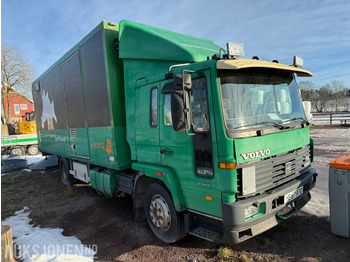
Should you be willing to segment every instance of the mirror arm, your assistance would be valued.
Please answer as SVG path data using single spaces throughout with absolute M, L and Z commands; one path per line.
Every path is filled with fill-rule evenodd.
M 196 134 L 194 133 L 190 133 L 188 132 L 189 128 L 187 125 L 187 121 L 189 110 L 187 106 L 185 97 L 184 98 L 184 103 L 185 107 L 184 111 L 185 115 L 185 131 L 188 136 L 193 136 Z M 185 90 L 184 77 L 185 72 L 191 73 L 195 73 L 195 71 L 187 70 L 182 70 L 182 74 L 181 72 L 182 78 L 182 88 L 184 96 L 185 96 Z

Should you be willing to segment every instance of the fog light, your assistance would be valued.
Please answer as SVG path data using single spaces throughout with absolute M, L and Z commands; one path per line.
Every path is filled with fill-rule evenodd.
M 251 206 L 245 208 L 245 219 L 246 219 L 255 215 L 259 213 L 259 204 L 258 202 L 254 202 Z

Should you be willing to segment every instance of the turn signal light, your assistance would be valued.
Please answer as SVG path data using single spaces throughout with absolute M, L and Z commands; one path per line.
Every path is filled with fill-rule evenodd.
M 220 162 L 219 164 L 219 168 L 222 169 L 236 169 L 236 163 L 231 163 L 233 162 L 227 163 Z
M 205 199 L 211 201 L 213 201 L 213 197 L 209 196 L 205 196 Z

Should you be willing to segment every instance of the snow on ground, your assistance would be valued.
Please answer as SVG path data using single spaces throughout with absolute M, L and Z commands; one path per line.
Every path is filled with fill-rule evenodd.
M 28 165 L 30 165 L 36 163 L 41 160 L 45 158 L 45 157 L 42 156 L 42 154 L 37 154 L 39 155 L 28 156 L 24 157 L 27 159 Z
M 30 213 L 29 208 L 25 207 L 24 209 L 16 212 L 14 216 L 8 218 L 1 223 L 12 226 L 12 232 L 14 239 L 14 250 L 15 258 L 25 261 L 52 261 L 50 262 L 59 261 L 76 261 L 78 262 L 93 261 L 93 257 L 96 252 L 96 246 L 85 247 L 80 240 L 73 236 L 68 237 L 62 235 L 63 229 L 40 228 L 40 226 L 33 227 L 30 223 L 31 219 L 28 217 Z M 15 248 L 19 248 L 17 252 Z
M 311 192 L 312 197 L 310 201 L 302 210 L 305 212 L 318 216 L 330 216 L 329 205 L 329 191 L 328 187 L 329 171 L 329 163 L 339 157 L 345 154 L 350 154 L 350 128 L 342 129 L 335 128 L 333 129 L 317 129 L 311 130 L 311 136 L 314 140 L 314 144 L 315 150 L 321 150 L 325 152 L 320 156 L 315 156 L 312 165 L 316 170 L 318 174 L 316 185 Z
M 44 159 L 46 157 L 43 157 L 41 153 L 40 154 L 34 155 L 29 156 L 29 155 L 24 156 L 10 155 L 2 155 L 1 157 L 2 161 L 6 161 L 8 159 L 26 159 L 27 161 L 27 165 L 30 166 Z M 21 171 L 27 172 L 31 172 L 31 170 L 29 169 L 22 169 Z M 5 172 L 6 173 L 1 173 L 1 176 L 4 176 L 10 174 Z M 3 163 L 4 162 L 0 163 L 3 164 Z
M 28 173 L 33 171 L 30 169 L 22 169 L 21 172 L 28 172 Z

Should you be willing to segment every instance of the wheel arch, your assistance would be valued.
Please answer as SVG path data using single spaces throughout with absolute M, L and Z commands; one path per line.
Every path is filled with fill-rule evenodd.
M 160 181 L 164 186 L 166 190 L 168 190 L 172 198 L 176 211 L 180 212 L 186 210 L 186 206 L 184 200 L 181 188 L 176 174 L 173 169 L 169 168 L 170 167 L 158 166 L 154 165 L 145 163 L 133 163 L 132 168 L 140 172 L 138 176 L 136 177 L 135 181 L 134 190 L 134 194 L 140 193 L 139 189 L 144 189 L 143 193 L 149 185 L 155 182 Z M 144 182 L 146 186 L 142 185 L 142 182 Z

